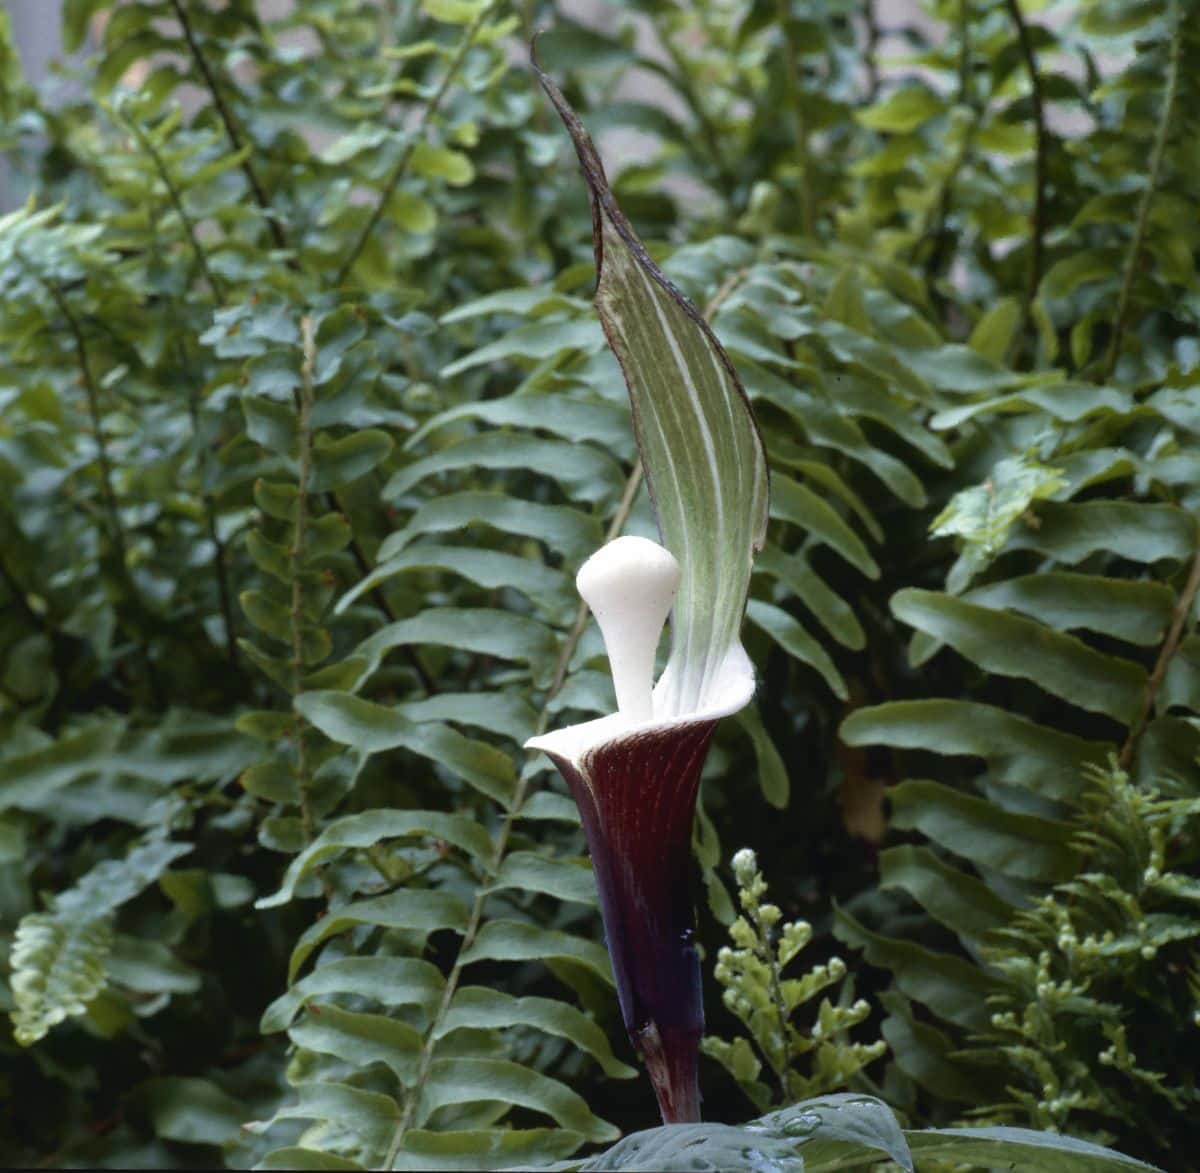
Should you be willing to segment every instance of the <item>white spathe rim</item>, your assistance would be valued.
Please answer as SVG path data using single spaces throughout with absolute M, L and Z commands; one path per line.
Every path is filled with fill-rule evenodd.
M 728 651 L 719 668 L 713 672 L 704 690 L 706 703 L 692 709 L 678 709 L 667 700 L 677 694 L 671 687 L 672 673 L 679 671 L 678 662 L 673 656 L 654 688 L 652 696 L 654 715 L 650 721 L 634 722 L 619 712 L 559 729 L 530 739 L 525 744 L 526 748 L 539 750 L 568 761 L 578 768 L 586 755 L 601 745 L 645 734 L 718 719 L 739 711 L 752 699 L 755 689 L 755 677 L 752 663 L 740 643 L 735 643 Z

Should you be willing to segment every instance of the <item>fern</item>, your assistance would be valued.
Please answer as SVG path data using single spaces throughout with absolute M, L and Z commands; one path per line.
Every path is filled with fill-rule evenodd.
M 28 914 L 18 924 L 10 957 L 14 1034 L 20 1044 L 27 1047 L 44 1037 L 50 1029 L 67 1018 L 84 1014 L 110 978 L 105 965 L 114 944 L 114 914 L 162 875 L 172 862 L 192 849 L 153 833 L 130 850 L 123 859 L 99 863 L 72 888 L 55 896 L 52 912 Z
M 29 1045 L 39 1040 L 53 1027 L 67 1018 L 85 1013 L 88 1005 L 101 991 L 106 981 L 105 960 L 112 946 L 113 930 L 111 917 L 88 918 L 69 922 L 39 913 L 24 917 L 15 936 L 10 963 L 13 972 L 10 981 L 16 1006 L 13 1015 L 14 1033 L 19 1044 Z
M 1179 658 L 1196 593 L 1197 541 L 1193 520 L 1186 510 L 1161 501 L 1070 500 L 1079 477 L 1069 449 L 1052 457 L 1067 470 L 1068 484 L 1014 525 L 986 581 L 959 596 L 924 590 L 904 590 L 892 599 L 893 613 L 918 630 L 909 650 L 917 663 L 928 663 L 945 646 L 996 678 L 1023 680 L 1035 685 L 1039 696 L 1031 708 L 1017 707 L 995 686 L 976 699 L 912 699 L 863 710 L 850 717 L 842 732 L 852 744 L 880 743 L 944 756 L 983 759 L 984 770 L 973 778 L 947 760 L 939 781 L 905 780 L 891 791 L 895 826 L 917 831 L 954 860 L 914 847 L 892 847 L 881 859 L 881 882 L 907 893 L 975 953 L 1049 885 L 1071 883 L 1084 858 L 1074 848 L 1071 815 L 1084 807 L 1083 769 L 1114 755 L 1145 784 L 1164 775 L 1196 781 L 1194 736 L 1183 714 L 1196 711 L 1196 697 L 1186 688 L 1163 691 L 1167 679 L 1182 680 L 1186 658 Z M 899 992 L 972 1033 L 986 1030 L 994 1003 L 1017 996 L 1004 974 L 984 964 L 966 987 L 956 959 L 874 934 L 847 913 L 839 919 L 843 938 L 865 948 L 870 959 L 895 969 Z M 935 1071 L 933 1083 L 945 1089 L 944 1073 L 963 1060 L 951 1059 L 949 1042 L 917 1027 L 901 999 L 886 1032 L 901 1066 L 918 1080 Z M 1155 412 L 1153 395 L 1141 409 L 1157 422 L 1159 451 L 1179 441 L 1170 419 Z M 1101 409 L 1115 435 L 1131 410 Z
M 592 1021 L 565 1001 L 539 995 L 510 999 L 465 982 L 467 967 L 485 962 L 547 961 L 569 980 L 578 966 L 610 982 L 607 960 L 599 946 L 530 915 L 534 901 L 595 905 L 590 874 L 568 855 L 527 849 L 524 803 L 530 775 L 518 773 L 510 753 L 531 730 L 533 711 L 472 691 L 457 655 L 502 657 L 520 664 L 532 687 L 551 683 L 556 640 L 549 616 L 566 624 L 565 580 L 546 571 L 539 581 L 541 607 L 524 618 L 464 606 L 470 595 L 459 590 L 456 607 L 428 608 L 385 624 L 331 665 L 319 667 L 331 646 L 314 638 L 329 595 L 316 571 L 327 563 L 336 570 L 348 531 L 336 516 L 308 517 L 318 485 L 333 490 L 387 459 L 390 442 L 379 432 L 326 440 L 310 421 L 334 418 L 338 396 L 363 383 L 364 365 L 354 354 L 365 331 L 348 309 L 313 324 L 297 378 L 299 409 L 275 410 L 251 389 L 245 402 L 251 436 L 272 452 L 296 452 L 286 466 L 298 483 L 262 481 L 256 490 L 259 505 L 287 535 L 286 545 L 265 531 L 251 538 L 251 555 L 280 585 L 243 597 L 249 620 L 291 651 L 287 657 L 245 642 L 242 649 L 294 698 L 295 716 L 262 711 L 242 717 L 241 728 L 274 743 L 283 734 L 290 746 L 242 776 L 246 789 L 278 810 L 263 826 L 271 844 L 297 854 L 280 893 L 259 903 L 267 909 L 313 893 L 316 879 L 328 910 L 295 944 L 288 970 L 292 989 L 266 1011 L 264 1030 L 287 1030 L 296 1052 L 290 1069 L 299 1100 L 283 1107 L 260 1131 L 305 1115 L 314 1123 L 267 1161 L 291 1162 L 298 1147 L 369 1165 L 425 1160 L 438 1152 L 503 1153 L 511 1160 L 565 1154 L 582 1142 L 615 1136 L 564 1083 L 504 1055 L 526 1030 L 570 1041 L 614 1073 L 628 1075 Z M 465 547 L 416 547 L 403 569 L 387 563 L 344 601 L 345 623 L 362 622 L 364 596 L 386 582 L 390 593 L 375 598 L 388 617 L 411 610 L 410 597 L 393 587 L 402 572 L 461 575 L 468 591 L 495 588 L 497 568 Z M 233 323 L 256 323 L 241 312 L 226 315 L 208 336 L 212 346 L 250 356 L 247 379 L 274 381 L 297 360 L 272 344 L 304 334 L 279 313 L 260 342 Z M 405 651 L 418 681 L 434 662 L 440 687 L 461 679 L 459 689 L 395 707 L 363 698 L 355 692 L 397 687 L 391 652 Z M 408 790 L 451 808 L 423 810 L 381 790 L 381 760 L 426 762 L 426 781 L 411 773 Z M 432 941 L 457 940 L 455 960 L 445 975 L 421 959 Z M 556 1129 L 502 1127 L 511 1104 L 547 1116 Z M 522 581 L 518 556 L 493 553 L 505 580 Z M 315 827 L 353 789 L 359 810 Z M 337 1105 L 356 1105 L 348 1128 Z M 483 728 L 485 741 L 454 726 Z M 372 808 L 372 793 L 395 808 Z
M 1170 1095 L 1163 1077 L 1136 1063 L 1132 959 L 1107 973 L 1127 989 L 1102 1007 L 1072 950 L 1075 918 L 1114 912 L 1128 899 L 1095 872 L 1089 856 L 1112 830 L 1098 827 L 1090 774 L 1112 757 L 1120 766 L 1102 775 L 1108 801 L 1121 795 L 1129 838 L 1109 847 L 1111 860 L 1129 859 L 1137 836 L 1153 835 L 1159 808 L 1150 789 L 1169 777 L 1187 793 L 1196 785 L 1195 690 L 1185 684 L 1200 564 L 1190 478 L 1175 461 L 1193 442 L 1194 427 L 1181 408 L 1192 396 L 1169 376 L 1116 389 L 1047 370 L 1028 386 L 999 396 L 983 393 L 934 418 L 935 427 L 962 429 L 966 468 L 990 470 L 982 484 L 959 492 L 940 521 L 963 541 L 943 591 L 906 588 L 892 598 L 892 615 L 915 630 L 908 652 L 924 678 L 962 691 L 938 699 L 913 682 L 914 697 L 858 711 L 842 727 L 847 741 L 921 752 L 920 775 L 892 788 L 893 823 L 932 844 L 892 847 L 881 858 L 881 884 L 911 898 L 942 931 L 940 949 L 918 946 L 868 926 L 849 910 L 839 916 L 839 934 L 896 976 L 884 1031 L 905 1074 L 938 1094 L 953 1096 L 967 1079 L 985 1088 L 983 1116 L 1082 1131 L 1144 1152 L 1186 1144 L 1165 1130 L 1153 1139 L 1134 1138 L 1125 1122 L 1142 1117 L 1146 1095 Z M 1147 379 L 1146 357 L 1120 367 L 1129 338 L 1118 323 L 1104 367 Z M 1104 1048 L 1056 1033 L 1078 1011 L 1078 1022 L 1106 1020 Z M 1094 1064 L 1122 1073 L 1124 1084 L 1099 1094 L 1089 1071 Z M 1072 334 L 1079 366 L 1091 351 L 1081 340 L 1100 311 L 1080 320 Z M 1042 296 L 1062 296 L 1061 271 L 1052 267 L 1041 287 Z M 1190 34 L 1181 20 L 1166 26 L 1174 54 Z M 1161 104 L 1162 127 L 1173 117 L 1174 93 Z M 1147 949 L 1165 947 L 1146 921 Z M 911 1002 L 932 1011 L 938 1025 L 923 1021 Z M 960 656 L 976 671 L 963 674 L 951 665 Z M 1029 469 L 1040 466 L 1040 482 L 1031 493 Z M 994 501 L 1013 499 L 1000 518 Z M 1047 935 L 1055 919 L 1066 936 Z M 961 952 L 944 948 L 957 936 Z M 964 768 L 964 755 L 983 765 Z
M 417 950 L 430 933 L 447 930 L 457 936 L 456 960 L 445 977 L 426 965 L 419 1006 L 400 1000 L 401 990 L 373 985 L 369 994 L 386 1008 L 409 1007 L 409 1022 L 384 1031 L 385 1019 L 378 1019 L 374 1033 L 387 1042 L 375 1053 L 397 1079 L 386 1151 L 360 1150 L 357 1158 L 369 1162 L 424 1161 L 440 1151 L 501 1155 L 513 1160 L 566 1153 L 582 1141 L 614 1135 L 560 1082 L 504 1058 L 497 1027 L 531 1029 L 570 1039 L 616 1074 L 633 1074 L 614 1059 L 605 1039 L 586 1016 L 556 998 L 537 996 L 514 1000 L 464 982 L 466 967 L 483 962 L 545 961 L 569 978 L 580 965 L 611 982 L 603 950 L 567 932 L 542 928 L 527 912 L 533 900 L 566 900 L 589 907 L 596 900 L 588 871 L 568 859 L 510 848 L 526 841 L 526 818 L 544 820 L 549 812 L 524 809 L 529 776 L 519 777 L 507 753 L 454 730 L 441 716 L 482 728 L 510 744 L 530 731 L 520 715 L 514 740 L 510 706 L 473 693 L 441 705 L 408 706 L 408 714 L 340 692 L 319 692 L 299 697 L 297 709 L 328 737 L 357 751 L 358 771 L 370 771 L 373 757 L 401 748 L 441 766 L 456 807 L 500 808 L 502 817 L 494 837 L 465 815 L 428 811 L 369 811 L 334 822 L 295 863 L 277 903 L 318 866 L 350 849 L 373 853 L 391 892 L 352 902 L 329 915 L 298 943 L 292 959 L 295 972 L 316 947 L 354 925 L 383 926 L 398 946 Z M 473 628 L 451 612 L 427 611 L 384 628 L 359 648 L 369 678 L 392 646 L 411 646 L 406 639 L 501 656 L 522 655 L 527 671 L 548 682 L 552 668 L 529 657 L 529 642 L 484 622 Z M 358 1037 L 373 1015 L 343 1014 L 331 1003 L 316 1008 L 307 998 L 290 1001 L 286 1019 L 269 1011 L 265 1025 L 279 1028 L 305 1003 L 314 1015 L 291 1027 L 292 1040 L 320 1054 L 349 1057 L 340 1040 Z M 502 1099 L 550 1116 L 560 1129 L 497 1130 L 506 1106 L 494 1102 L 497 1089 Z M 320 977 L 348 961 L 325 953 L 302 985 L 337 992 Z M 457 894 L 464 881 L 477 887 L 470 906 Z M 433 849 L 414 853 L 405 842 L 434 839 Z M 574 823 L 575 813 L 567 806 L 550 815 Z
M 845 963 L 836 956 L 812 969 L 799 979 L 783 977 L 782 971 L 810 942 L 813 928 L 804 921 L 781 922 L 782 913 L 778 906 L 764 901 L 767 889 L 753 852 L 743 848 L 732 860 L 742 912 L 729 931 L 736 948 L 723 947 L 718 953 L 715 975 L 724 987 L 724 1003 L 740 1019 L 749 1033 L 731 1042 L 711 1037 L 704 1040 L 703 1049 L 726 1067 L 760 1111 L 776 1102 L 791 1103 L 845 1087 L 867 1064 L 880 1057 L 887 1048 L 882 1041 L 869 1044 L 848 1042 L 846 1032 L 866 1019 L 870 1007 L 861 998 L 851 1003 Z M 815 1020 L 806 1032 L 791 1020 L 798 1008 L 838 982 L 843 989 L 836 1005 L 827 998 L 821 1000 Z M 766 1059 L 779 1086 L 778 1097 L 758 1077 L 763 1069 L 755 1050 Z
M 1150 1032 L 1132 1022 L 1149 1014 L 1196 1020 L 1193 941 L 1200 932 L 1190 914 L 1197 881 L 1185 870 L 1176 870 L 1168 860 L 1168 838 L 1176 836 L 1196 810 L 1197 798 L 1134 785 L 1127 774 L 1112 764 L 1092 771 L 1076 820 L 1077 842 L 1086 863 L 1076 876 L 1062 883 L 998 935 L 986 958 L 1009 981 L 1010 991 L 995 1002 L 989 1031 L 1015 1069 L 1026 1065 L 1032 1078 L 1012 1086 L 1013 1101 L 987 1110 L 989 1120 L 1025 1120 L 1060 1131 L 1075 1124 L 1075 1117 L 1099 1121 L 1093 1133 L 1111 1139 L 1113 1125 L 1128 1113 L 1127 1103 L 1160 1096 L 1174 1113 L 1186 1113 L 1195 1094 L 1186 1075 L 1173 1077 L 1146 1066 L 1146 1047 L 1155 1052 L 1152 1061 L 1174 1071 L 1175 1065 L 1151 1040 L 1171 1037 L 1172 1025 Z M 1165 1129 L 1154 1138 L 1157 1145 L 1172 1143 Z M 1091 1054 L 1093 1062 L 1081 1062 L 1077 1056 Z M 1069 1059 L 1062 1040 L 1070 1040 Z

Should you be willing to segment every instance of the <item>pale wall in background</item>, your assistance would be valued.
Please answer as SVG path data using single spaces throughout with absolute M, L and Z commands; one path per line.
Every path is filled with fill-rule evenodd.
M 17 45 L 27 77 L 35 81 L 44 77 L 49 64 L 60 51 L 60 24 L 62 0 L 0 0 L 10 15 Z
M 0 0 L 0 4 L 9 14 L 26 77 L 35 84 L 43 83 L 49 75 L 49 66 L 61 52 L 60 29 L 62 0 Z M 919 0 L 876 0 L 876 15 L 884 27 L 922 21 Z M 605 13 L 618 6 L 601 0 L 566 0 L 563 6 L 586 19 L 590 15 L 603 21 Z M 12 207 L 22 196 L 10 182 L 4 162 L 0 159 L 0 212 Z M 258 0 L 266 10 L 276 6 L 280 0 Z M 192 4 L 205 4 L 211 0 L 187 0 Z
M 45 76 L 49 64 L 58 53 L 60 45 L 59 34 L 62 0 L 0 0 L 12 19 L 18 48 L 28 77 L 36 82 Z M 921 20 L 919 0 L 877 0 L 876 11 L 879 20 L 886 25 Z M 581 5 L 571 5 L 601 11 L 606 7 L 616 7 L 596 0 L 587 0 Z M 189 0 L 190 3 L 207 3 L 209 0 Z

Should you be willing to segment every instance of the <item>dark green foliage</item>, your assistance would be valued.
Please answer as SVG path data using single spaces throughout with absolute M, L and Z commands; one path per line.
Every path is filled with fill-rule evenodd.
M 610 531 L 649 532 L 626 395 L 593 311 L 590 217 L 569 147 L 524 63 L 529 35 L 605 152 L 619 200 L 667 273 L 708 317 L 748 387 L 773 467 L 769 540 L 755 567 L 745 633 L 762 682 L 754 708 L 722 726 L 702 786 L 695 837 L 709 972 L 736 912 L 721 866 L 734 847 L 753 844 L 784 920 L 812 923 L 811 964 L 840 955 L 890 1049 L 851 1082 L 857 1103 L 882 1095 L 914 1132 L 872 1106 L 866 1152 L 1042 1169 L 1093 1168 L 1012 1127 L 1054 1127 L 1180 1171 L 1196 1166 L 1197 800 L 1200 795 L 1200 501 L 1198 16 L 1183 2 L 928 0 L 929 31 L 880 29 L 871 4 L 790 0 L 623 4 L 592 28 L 542 2 L 310 0 L 272 16 L 252 0 L 67 0 L 64 33 L 80 76 L 52 101 L 26 82 L 0 13 L 0 144 L 17 199 L 0 222 L 0 929 L 4 1162 L 53 1166 L 494 1167 L 570 1158 L 655 1123 L 651 1091 L 624 1046 L 577 816 L 551 769 L 519 748 L 533 732 L 611 709 L 600 636 L 578 608 L 573 573 Z M 744 1140 L 745 1100 L 719 1064 L 702 1072 L 713 1167 Z M 817 1169 L 846 1155 L 838 1102 L 776 1154 Z M 707 1002 L 714 1037 L 740 1033 L 710 979 Z M 661 1158 L 674 1137 L 623 1141 Z M 798 1058 L 795 1089 L 821 1075 Z
M 893 972 L 884 1031 L 904 1075 L 936 1098 L 958 1100 L 960 1115 L 1060 1129 L 1176 1166 L 1192 1168 L 1195 1068 L 1179 1041 L 1194 1029 L 1194 908 L 1172 897 L 1193 887 L 1197 844 L 1189 812 L 1200 787 L 1195 720 L 1200 708 L 1190 666 L 1200 561 L 1195 515 L 1192 314 L 1179 289 L 1191 287 L 1191 259 L 1178 268 L 1159 229 L 1198 195 L 1189 166 L 1197 28 L 1185 8 L 1144 6 L 1125 14 L 1097 3 L 1082 11 L 1075 34 L 1115 48 L 1115 32 L 1138 37 L 1139 53 L 1094 99 L 1095 130 L 1070 146 L 1078 192 L 1054 181 L 1057 201 L 1086 200 L 1056 236 L 1066 254 L 1049 263 L 1028 307 L 1039 340 L 1014 328 L 1004 351 L 1033 368 L 1008 390 L 980 389 L 934 417 L 935 427 L 960 429 L 958 491 L 937 521 L 937 533 L 958 535 L 958 559 L 891 597 L 891 614 L 914 633 L 908 645 L 910 672 L 895 675 L 898 699 L 853 713 L 841 731 L 851 745 L 890 745 L 902 782 L 893 791 L 893 824 L 917 837 L 881 855 L 881 893 L 853 900 L 839 916 L 838 935 Z M 916 921 L 882 894 L 902 891 L 925 915 Z M 971 337 L 1001 319 L 999 304 L 981 318 Z M 1135 168 L 1132 141 L 1144 152 Z

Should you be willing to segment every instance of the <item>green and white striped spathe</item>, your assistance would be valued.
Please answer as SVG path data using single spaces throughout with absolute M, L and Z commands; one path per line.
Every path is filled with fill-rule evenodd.
M 573 139 L 592 197 L 598 280 L 596 303 L 607 338 L 621 366 L 633 406 L 637 439 L 664 544 L 679 561 L 683 575 L 672 616 L 672 647 L 668 666 L 654 694 L 656 718 L 671 718 L 725 707 L 730 671 L 742 677 L 751 671 L 738 639 L 754 554 L 762 545 L 767 520 L 768 482 L 764 449 L 745 394 L 728 357 L 703 318 L 654 265 L 614 199 L 590 137 L 553 83 L 539 71 L 539 76 Z

